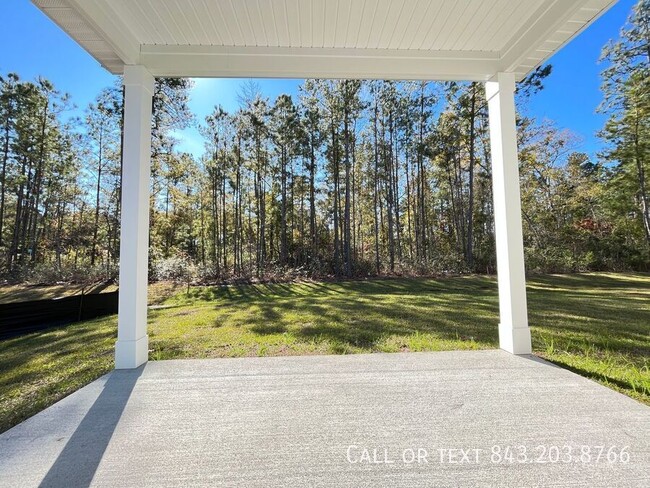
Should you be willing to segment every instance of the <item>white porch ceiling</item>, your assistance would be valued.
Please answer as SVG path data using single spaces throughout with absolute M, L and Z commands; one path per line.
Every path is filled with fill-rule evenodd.
M 156 76 L 370 78 L 447 80 L 452 79 L 485 81 L 500 71 L 514 72 L 520 79 L 538 66 L 610 7 L 617 0 L 31 0 L 35 4 L 112 73 L 119 74 L 127 64 L 143 64 Z

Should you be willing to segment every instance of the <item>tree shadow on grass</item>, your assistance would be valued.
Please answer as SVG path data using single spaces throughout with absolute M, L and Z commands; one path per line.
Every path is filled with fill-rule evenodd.
M 318 314 L 316 323 L 309 327 L 299 329 L 295 335 L 305 340 L 322 340 L 367 349 L 374 349 L 389 336 L 400 336 L 405 338 L 419 334 L 429 334 L 443 340 L 471 340 L 489 346 L 497 346 L 498 331 L 496 324 L 496 310 L 492 310 L 495 319 L 493 327 L 486 327 L 484 322 L 475 318 L 471 313 L 460 312 L 451 307 L 433 313 L 427 309 L 431 303 L 424 299 L 398 305 L 373 302 L 366 304 L 359 311 L 359 304 L 352 298 L 335 300 L 331 307 L 315 311 L 314 315 Z M 306 303 L 302 308 L 309 310 L 313 307 Z M 478 307 L 474 304 L 474 311 L 483 310 L 483 306 Z
M 238 298 L 229 304 L 236 307 L 241 304 L 254 310 L 246 325 L 249 330 L 260 335 L 270 335 L 289 331 L 298 339 L 307 342 L 328 342 L 333 347 L 350 347 L 374 350 L 389 336 L 411 336 L 417 334 L 430 334 L 442 340 L 471 340 L 492 348 L 497 345 L 497 318 L 496 289 L 490 280 L 475 282 L 460 281 L 457 287 L 440 287 L 435 281 L 389 280 L 385 283 L 380 281 L 362 282 L 308 284 L 307 293 L 294 292 L 289 286 L 278 291 L 275 284 L 273 296 L 269 292 L 260 299 Z M 494 327 L 486 327 L 482 316 L 494 320 Z M 396 300 L 381 298 L 387 296 L 405 296 Z M 290 321 L 286 318 L 289 313 L 294 316 Z
M 588 291 L 595 287 L 592 281 L 591 289 L 580 292 L 576 286 L 576 291 L 571 293 L 555 290 L 535 290 L 529 293 L 530 324 L 544 334 L 548 340 L 553 339 L 556 345 L 575 342 L 584 346 L 588 345 L 603 350 L 612 350 L 635 357 L 650 357 L 650 314 L 647 306 L 642 307 L 640 302 L 628 293 L 604 296 L 602 291 Z
M 272 335 L 285 333 L 287 331 L 287 327 L 283 325 L 279 324 L 265 323 L 267 324 L 258 324 L 254 325 L 249 329 L 253 332 L 259 335 Z
M 311 342 L 329 342 L 331 347 L 352 347 L 373 350 L 390 336 L 408 338 L 418 334 L 429 334 L 435 338 L 452 341 L 471 340 L 487 347 L 495 347 L 498 343 L 498 297 L 496 279 L 488 276 L 463 276 L 443 279 L 382 279 L 335 282 L 308 282 L 292 284 L 241 285 L 202 291 L 202 297 L 219 301 L 218 307 L 250 308 L 251 312 L 242 325 L 260 336 L 289 332 L 299 340 Z M 530 323 L 536 332 L 555 339 L 557 343 L 574 341 L 579 348 L 592 347 L 621 351 L 636 356 L 650 354 L 650 344 L 647 340 L 647 307 L 641 306 L 645 288 L 650 288 L 643 280 L 647 275 L 619 276 L 618 275 L 578 275 L 534 276 L 529 278 L 529 301 Z
M 630 286 L 641 288 L 650 289 L 649 273 L 640 273 L 612 274 L 571 273 L 573 274 L 549 275 L 533 275 L 528 278 L 529 283 L 533 285 L 538 284 L 551 289 L 564 287 L 578 289 L 583 288 L 594 289 L 621 289 L 630 288 Z
M 449 278 L 443 280 L 437 279 L 411 279 L 407 278 L 387 279 L 358 280 L 331 282 L 304 282 L 289 284 L 283 283 L 243 284 L 192 288 L 188 296 L 189 300 L 210 302 L 217 300 L 223 300 L 230 304 L 241 300 L 304 297 L 348 296 L 354 294 L 361 296 L 366 295 L 410 295 L 424 293 L 444 293 L 456 291 L 489 290 L 496 292 L 496 283 L 494 278 L 478 276 Z
M 0 356 L 0 369 L 3 373 L 0 377 L 0 390 L 6 386 L 14 384 L 23 384 L 33 381 L 38 381 L 40 376 L 44 374 L 42 370 L 24 366 L 29 364 L 36 359 L 50 358 L 54 361 L 64 361 L 53 364 L 60 370 L 65 369 L 65 365 L 76 360 L 75 352 L 93 345 L 97 354 L 112 353 L 113 349 L 112 339 L 116 338 L 117 329 L 110 327 L 99 327 L 94 321 L 77 325 L 77 324 L 35 333 L 3 341 L 1 345 L 2 349 Z M 106 344 L 105 350 L 99 346 Z
M 593 371 L 578 367 L 561 360 L 550 358 L 546 358 L 545 360 L 555 365 L 563 368 L 584 377 L 600 381 L 604 383 L 613 385 L 629 393 L 637 393 L 643 395 L 650 395 L 650 391 L 648 388 L 641 386 L 636 386 L 630 382 L 625 380 L 613 377 L 602 372 Z

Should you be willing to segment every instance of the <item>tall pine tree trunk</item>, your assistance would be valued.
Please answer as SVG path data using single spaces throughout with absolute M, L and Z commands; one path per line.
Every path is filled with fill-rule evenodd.
M 345 152 L 345 182 L 344 217 L 344 249 L 345 271 L 346 276 L 349 277 L 352 275 L 351 250 L 351 233 L 350 229 L 351 223 L 351 169 L 350 150 L 349 117 L 349 112 L 346 104 L 344 116 Z
M 374 96 L 374 107 L 373 130 L 373 147 L 374 163 L 373 186 L 374 229 L 375 259 L 375 266 L 377 275 L 381 274 L 380 252 L 379 237 L 379 217 L 378 213 L 379 201 L 379 160 L 378 137 L 378 104 L 377 95 L 375 91 Z
M 95 196 L 95 209 L 92 244 L 91 255 L 91 266 L 94 266 L 97 252 L 97 244 L 99 223 L 100 203 L 101 182 L 103 163 L 103 130 L 100 128 L 99 143 L 98 166 L 98 172 Z
M 475 158 L 475 138 L 476 98 L 477 83 L 472 83 L 471 87 L 472 93 L 471 98 L 469 147 L 468 190 L 469 194 L 468 198 L 467 223 L 466 262 L 469 270 L 473 270 L 474 264 L 474 249 L 473 245 L 474 241 L 474 180 Z

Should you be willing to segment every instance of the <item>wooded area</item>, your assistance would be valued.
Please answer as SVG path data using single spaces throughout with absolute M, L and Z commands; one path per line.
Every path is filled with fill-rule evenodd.
M 345 277 L 403 273 L 494 272 L 495 268 L 488 119 L 482 83 L 304 80 L 296 97 L 281 95 L 273 102 L 263 97 L 253 83 L 241 87 L 241 108 L 232 114 L 217 106 L 206 120 L 196 121 L 187 106 L 193 82 L 186 79 L 158 79 L 154 96 L 150 228 L 151 277 L 213 280 L 294 275 Z M 542 88 L 551 67 L 536 70 L 518 89 L 520 166 L 526 259 L 529 270 L 552 271 L 646 269 L 650 268 L 650 205 L 646 177 L 650 161 L 650 1 L 640 0 L 620 39 L 604 48 L 603 111 L 609 118 L 601 134 L 607 148 L 596 159 L 577 151 L 578 142 L 571 133 L 526 116 L 526 101 Z M 72 101 L 46 80 L 25 81 L 15 74 L 0 76 L 0 271 L 9 280 L 61 281 L 114 276 L 119 259 L 120 161 L 123 92 L 118 85 L 102 90 L 81 121 L 67 117 Z M 197 123 L 205 140 L 205 154 L 201 157 L 177 151 L 176 132 Z

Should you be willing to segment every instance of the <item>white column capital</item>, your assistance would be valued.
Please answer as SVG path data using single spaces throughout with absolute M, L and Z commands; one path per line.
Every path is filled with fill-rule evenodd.
M 516 86 L 515 74 L 510 72 L 499 72 L 493 76 L 490 80 L 486 82 L 486 99 L 489 101 L 495 96 L 501 93 L 507 94 L 505 93 L 515 94 Z
M 149 94 L 153 95 L 155 79 L 145 67 L 141 65 L 127 65 L 124 67 L 123 80 L 123 86 L 136 86 L 144 88 Z

